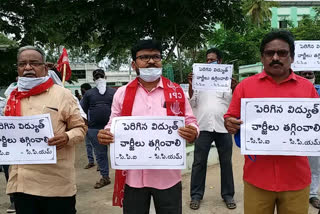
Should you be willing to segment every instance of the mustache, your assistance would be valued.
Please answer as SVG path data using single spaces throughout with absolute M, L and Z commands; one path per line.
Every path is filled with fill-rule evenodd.
M 35 75 L 35 71 L 31 70 L 33 71 L 25 71 L 23 72 L 23 76 L 30 74 Z
M 279 61 L 273 61 L 268 65 L 271 66 L 276 65 L 277 64 L 283 66 L 283 64 Z

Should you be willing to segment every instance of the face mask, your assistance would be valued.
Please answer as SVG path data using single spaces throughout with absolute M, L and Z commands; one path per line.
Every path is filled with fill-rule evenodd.
M 313 85 L 315 82 L 315 78 L 311 78 L 313 79 L 308 79 Z
M 49 76 L 45 76 L 45 77 L 32 78 L 24 77 L 18 77 L 18 83 L 17 81 L 18 91 L 28 91 L 33 88 L 45 82 L 50 78 Z
M 5 97 L 9 97 L 9 96 L 13 90 L 17 88 L 17 83 L 15 82 L 13 83 L 11 83 L 4 93 Z
M 103 95 L 105 93 L 106 89 L 106 80 L 102 78 L 98 78 L 100 79 L 95 80 L 95 83 L 98 90 L 101 95 Z
M 139 68 L 139 73 L 140 71 L 139 77 L 146 82 L 153 82 L 160 78 L 160 77 L 162 73 L 162 68 Z
M 61 80 L 60 79 L 56 73 L 52 70 L 48 70 L 48 76 L 51 77 L 52 81 L 53 79 L 54 84 L 60 85 L 60 86 L 64 87 Z
M 218 64 L 218 61 L 214 61 L 210 63 L 208 64 Z

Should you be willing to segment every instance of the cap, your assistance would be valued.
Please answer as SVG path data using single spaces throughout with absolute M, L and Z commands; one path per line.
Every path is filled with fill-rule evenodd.
M 93 77 L 96 77 L 98 75 L 103 75 L 101 76 L 105 77 L 105 72 L 101 69 L 97 69 L 93 71 Z

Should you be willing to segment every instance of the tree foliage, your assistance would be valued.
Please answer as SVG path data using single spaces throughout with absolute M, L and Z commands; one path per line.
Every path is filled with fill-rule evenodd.
M 320 36 L 320 8 L 316 8 L 316 15 L 313 19 L 309 16 L 304 16 L 302 20 L 300 22 L 299 20 L 299 24 L 297 27 L 290 29 L 292 33 L 295 37 L 295 40 L 319 40 Z M 316 83 L 320 83 L 320 76 L 319 72 L 316 72 Z
M 211 24 L 222 21 L 227 28 L 233 28 L 239 25 L 243 21 L 240 8 L 241 1 L 235 0 L 214 1 L 210 0 L 197 1 L 191 0 L 178 1 L 170 0 L 133 0 L 129 1 L 119 0 L 68 0 L 1 0 L 0 14 L 2 18 L 0 22 L 0 31 L 15 35 L 15 39 L 20 42 L 21 45 L 38 43 L 42 45 L 63 45 L 69 47 L 80 47 L 84 50 L 91 51 L 90 44 L 95 44 L 98 51 L 98 58 L 101 59 L 108 53 L 113 58 L 128 48 L 139 39 L 144 38 L 148 36 L 161 41 L 168 53 L 172 53 L 175 47 L 179 44 L 185 48 L 191 48 L 199 44 L 204 42 L 203 34 L 211 28 Z
M 259 26 L 262 24 L 264 24 L 270 21 L 272 14 L 270 8 L 278 5 L 277 3 L 263 0 L 245 0 L 243 6 L 243 10 L 244 14 L 248 15 L 253 23 Z
M 8 38 L 4 35 L 0 33 L 0 44 L 1 48 L 0 53 L 0 76 L 1 74 L 0 82 L 0 86 L 4 85 L 8 85 L 12 82 L 16 80 L 15 79 L 17 75 L 16 67 L 15 67 L 17 52 L 17 43 L 14 41 Z
M 295 37 L 296 40 L 319 40 L 320 38 L 320 17 L 318 16 L 312 19 L 310 16 L 304 16 L 302 20 L 300 21 L 298 26 L 294 28 L 291 29 L 291 31 Z

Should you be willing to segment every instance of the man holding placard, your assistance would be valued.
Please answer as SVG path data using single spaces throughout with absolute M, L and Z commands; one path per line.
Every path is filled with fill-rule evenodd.
M 245 155 L 244 176 L 244 214 L 269 214 L 274 213 L 275 206 L 278 214 L 308 214 L 308 199 L 311 180 L 308 158 L 304 156 L 278 155 Z M 292 71 L 291 67 L 295 54 L 294 38 L 288 31 L 274 31 L 265 35 L 260 46 L 261 60 L 264 66 L 264 72 L 244 79 L 237 87 L 234 92 L 228 111 L 225 115 L 225 126 L 229 133 L 234 134 L 238 132 L 243 118 L 240 119 L 241 99 L 244 98 L 317 98 L 318 95 L 312 84 L 307 80 L 297 75 Z M 241 149 L 243 149 L 246 142 L 241 142 Z M 277 144 L 286 145 L 278 141 Z M 266 133 L 262 132 L 261 138 Z
M 310 187 L 309 201 L 312 206 L 318 209 L 320 209 L 320 201 L 318 197 L 318 193 L 320 181 L 320 157 L 318 156 L 310 156 L 308 157 L 311 170 L 311 182 L 312 180 Z M 305 78 L 309 80 L 312 84 L 315 84 L 315 75 L 314 71 L 300 71 L 300 75 Z M 319 95 L 319 86 L 315 87 Z
M 196 119 L 193 115 L 192 110 L 188 101 L 185 97 L 181 87 L 162 76 L 162 48 L 159 42 L 152 40 L 141 40 L 131 49 L 132 59 L 132 67 L 137 73 L 138 77 L 125 86 L 119 88 L 115 94 L 112 106 L 112 111 L 109 122 L 105 130 L 99 130 L 98 139 L 101 144 L 108 144 L 113 143 L 113 135 L 110 130 L 112 118 L 122 116 L 180 116 L 185 118 L 185 127 L 180 127 L 178 130 L 179 135 L 190 143 L 198 136 L 198 127 Z M 150 208 L 150 202 L 151 196 L 153 196 L 155 207 L 157 214 L 177 214 L 182 213 L 182 197 L 181 174 L 181 170 L 157 169 L 141 169 L 139 170 L 131 170 L 121 171 L 117 170 L 115 180 L 113 205 L 123 207 L 123 213 L 127 214 L 136 213 L 148 213 Z
M 200 208 L 200 201 L 204 198 L 207 164 L 208 157 L 212 142 L 214 141 L 218 151 L 221 173 L 221 196 L 226 204 L 227 208 L 232 209 L 236 208 L 236 204 L 233 198 L 234 194 L 234 185 L 232 165 L 232 140 L 231 136 L 224 127 L 224 122 L 223 115 L 226 113 L 232 97 L 232 92 L 237 84 L 233 84 L 232 91 L 231 91 L 229 86 L 229 91 L 207 90 L 193 90 L 192 84 L 193 78 L 193 73 L 188 74 L 190 103 L 199 124 L 200 132 L 199 138 L 195 141 L 194 160 L 192 167 L 191 182 L 190 194 L 191 196 L 190 208 L 195 210 Z M 222 52 L 214 47 L 206 52 L 206 62 L 209 64 L 222 64 Z M 228 77 L 226 73 L 224 77 Z
M 5 111 L 5 116 L 28 116 L 35 115 L 50 114 L 54 136 L 48 139 L 48 145 L 57 147 L 57 164 L 32 164 L 28 165 L 24 164 L 11 166 L 7 188 L 7 194 L 13 194 L 17 214 L 39 214 L 58 213 L 75 214 L 76 193 L 75 172 L 74 164 L 75 158 L 75 143 L 79 143 L 83 141 L 86 131 L 86 127 L 81 115 L 77 104 L 70 91 L 60 86 L 56 85 L 48 75 L 48 70 L 45 64 L 45 54 L 41 49 L 31 46 L 26 46 L 19 49 L 17 57 L 17 61 L 18 79 L 17 88 L 12 91 L 8 100 Z

